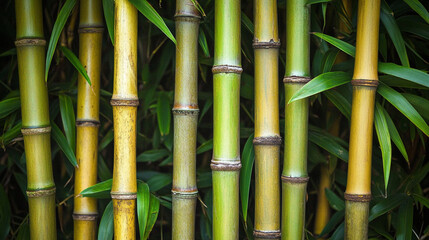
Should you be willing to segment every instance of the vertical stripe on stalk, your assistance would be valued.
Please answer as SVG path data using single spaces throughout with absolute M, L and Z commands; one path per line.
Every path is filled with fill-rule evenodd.
M 111 194 L 113 200 L 114 216 L 114 225 L 115 239 L 136 239 L 135 222 L 135 214 L 137 185 L 136 172 L 136 130 L 137 108 L 139 103 L 137 93 L 137 11 L 133 5 L 127 0 L 115 0 L 115 23 L 114 70 L 114 76 L 113 93 L 111 103 L 113 110 L 114 134 L 114 159 L 113 180 Z
M 241 39 L 240 26 L 240 15 L 241 17 L 240 1 L 236 0 L 215 0 L 215 36 L 214 65 L 212 69 L 213 74 L 214 108 L 214 116 L 213 123 L 214 127 L 213 146 L 213 157 L 211 165 L 213 173 L 213 238 L 216 240 L 238 239 L 239 233 L 238 229 L 239 219 L 239 171 L 241 167 L 240 157 L 239 118 L 240 97 L 241 59 L 241 50 L 240 43 Z
M 278 35 L 277 14 L 277 4 L 275 0 L 254 0 L 255 18 L 255 34 L 253 43 L 255 58 L 255 137 L 253 142 L 255 151 L 255 216 L 254 235 L 256 239 L 279 239 L 281 235 L 280 230 L 280 198 L 279 157 L 281 140 L 279 129 L 278 83 L 278 50 L 280 43 Z
M 286 67 L 285 76 L 283 80 L 285 88 L 285 98 L 286 102 L 285 111 L 285 136 L 284 163 L 282 175 L 282 239 L 292 239 L 290 240 L 304 239 L 306 189 L 308 180 L 307 167 L 307 150 L 308 128 L 308 99 L 304 99 L 288 103 L 293 94 L 301 88 L 306 83 L 310 80 L 310 59 L 309 55 L 310 51 L 309 42 L 310 18 L 310 9 L 305 0 L 288 0 L 286 6 L 286 15 L 287 19 L 286 34 Z
M 376 89 L 378 82 L 377 66 L 378 58 L 378 40 L 379 26 L 380 0 L 361 0 L 358 5 L 358 21 L 357 30 L 356 53 L 354 72 L 352 83 L 353 87 L 353 92 L 351 122 L 349 158 L 347 185 L 344 196 L 346 201 L 346 218 L 345 235 L 346 239 L 366 239 L 368 234 L 368 226 L 369 204 L 371 197 L 371 162 L 374 108 Z
M 75 196 L 78 196 L 81 191 L 95 184 L 97 180 L 97 164 L 98 142 L 99 112 L 100 64 L 101 66 L 101 52 L 103 29 L 103 22 L 101 0 L 80 1 L 79 45 L 79 57 L 81 62 L 85 67 L 91 82 L 91 86 L 82 75 L 78 75 L 78 83 L 77 118 L 76 123 L 77 127 L 76 150 L 76 156 L 79 168 L 75 168 Z M 87 197 L 75 197 L 73 217 L 74 219 L 74 239 L 96 239 L 97 221 L 98 212 L 96 199 Z
M 200 20 L 200 16 L 198 11 L 190 0 L 177 0 L 175 17 L 176 27 L 176 41 L 177 39 L 176 54 L 175 97 L 173 110 L 174 118 L 173 182 L 172 191 L 173 216 L 172 227 L 172 239 L 195 239 L 195 216 L 197 196 L 196 173 L 196 143 L 198 112 L 198 94 L 197 89 L 198 71 L 197 67 L 198 61 L 198 31 Z
M 17 50 L 19 78 L 22 119 L 22 131 L 26 156 L 27 174 L 27 193 L 29 205 L 29 211 L 30 233 L 32 239 L 43 239 L 50 240 L 56 239 L 55 192 L 55 186 L 53 178 L 51 156 L 49 111 L 47 86 L 44 81 L 45 53 L 45 49 L 46 41 L 44 40 L 43 29 L 42 0 L 16 0 L 15 4 L 17 28 L 17 40 L 15 43 Z

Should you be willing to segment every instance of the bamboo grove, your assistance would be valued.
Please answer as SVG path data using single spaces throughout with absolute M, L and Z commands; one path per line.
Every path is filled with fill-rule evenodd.
M 215 0 L 211 1 L 179 0 L 154 1 L 150 0 L 6 0 L 1 8 L 0 87 L 0 239 L 334 239 L 426 239 L 429 235 L 429 225 L 426 214 L 429 207 L 429 165 L 427 161 L 429 108 L 429 2 L 417 0 L 335 0 L 319 1 L 297 0 Z

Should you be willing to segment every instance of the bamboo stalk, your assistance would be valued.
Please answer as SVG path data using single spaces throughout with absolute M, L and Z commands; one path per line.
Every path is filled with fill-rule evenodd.
M 135 222 L 136 194 L 137 190 L 136 167 L 136 129 L 137 107 L 139 103 L 137 93 L 137 11 L 133 5 L 127 0 L 115 0 L 115 25 L 114 68 L 114 83 L 111 104 L 113 108 L 114 132 L 114 159 L 113 180 L 111 194 L 113 200 L 114 216 L 114 232 L 115 239 L 136 239 Z
M 213 123 L 214 127 L 213 146 L 213 158 L 211 163 L 213 184 L 213 238 L 216 240 L 238 239 L 239 235 L 238 227 L 239 221 L 239 171 L 241 167 L 240 154 L 239 131 L 240 81 L 242 69 L 241 66 L 241 52 L 240 41 L 241 37 L 240 28 L 240 18 L 241 14 L 240 1 L 236 0 L 215 0 L 215 42 L 213 74 L 214 106 L 214 116 Z
M 80 1 L 80 21 L 79 32 L 80 50 L 79 55 L 81 63 L 85 66 L 92 85 L 88 84 L 85 78 L 80 75 L 78 77 L 78 87 L 77 120 L 76 157 L 78 162 L 78 166 L 75 170 L 75 197 L 73 217 L 74 221 L 74 239 L 96 239 L 97 221 L 98 212 L 97 207 L 97 200 L 93 198 L 82 197 L 78 194 L 83 190 L 97 183 L 97 164 L 98 142 L 99 114 L 99 96 L 100 80 L 101 52 L 103 29 L 103 22 L 101 0 L 88 0 L 86 1 Z
M 368 229 L 369 205 L 371 197 L 371 165 L 372 143 L 374 108 L 376 89 L 378 82 L 377 68 L 378 56 L 378 42 L 379 26 L 380 0 L 360 0 L 358 6 L 358 17 L 355 68 L 352 82 L 353 90 L 350 141 L 348 174 L 346 190 L 344 196 L 346 200 L 346 217 L 345 235 L 346 239 L 367 239 Z
M 198 94 L 197 89 L 198 71 L 197 67 L 198 57 L 198 32 L 200 16 L 198 11 L 190 0 L 177 0 L 175 17 L 176 27 L 176 38 L 177 42 L 176 49 L 175 97 L 173 110 L 174 118 L 173 182 L 172 191 L 172 210 L 173 214 L 172 225 L 172 239 L 195 239 L 195 216 L 197 197 L 198 192 L 196 182 L 196 139 L 198 116 Z
M 22 127 L 21 131 L 23 135 L 26 156 L 27 174 L 27 193 L 29 205 L 29 218 L 31 239 L 41 239 L 45 240 L 56 239 L 55 192 L 55 185 L 53 177 L 51 158 L 49 107 L 47 86 L 44 81 L 45 55 L 45 49 L 46 41 L 44 40 L 43 29 L 42 0 L 18 0 L 15 2 L 17 29 L 17 40 L 15 43 L 17 50 L 19 78 L 22 118 Z
M 286 43 L 286 68 L 284 80 L 286 105 L 285 110 L 285 134 L 284 165 L 282 175 L 282 239 L 291 239 L 293 240 L 304 239 L 306 188 L 309 178 L 307 172 L 307 149 L 308 127 L 308 99 L 299 100 L 288 104 L 289 99 L 306 83 L 310 80 L 309 36 L 310 18 L 310 9 L 305 0 L 288 0 L 286 6 Z
M 253 42 L 255 57 L 255 137 L 253 142 L 255 151 L 255 216 L 254 234 L 255 239 L 279 239 L 281 235 L 280 228 L 280 198 L 279 159 L 281 139 L 279 128 L 278 83 L 278 55 L 280 43 L 278 35 L 277 14 L 277 4 L 275 0 L 254 0 L 255 12 L 255 34 Z

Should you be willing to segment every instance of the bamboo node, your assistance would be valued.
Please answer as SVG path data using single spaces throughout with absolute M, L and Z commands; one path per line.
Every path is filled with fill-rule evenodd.
M 198 194 L 198 192 L 197 188 L 183 189 L 177 188 L 175 187 L 171 190 L 173 197 L 187 199 L 196 198 Z
M 358 86 L 373 87 L 377 87 L 379 85 L 379 81 L 378 80 L 364 79 L 353 79 L 352 78 L 351 83 L 353 86 Z
M 176 12 L 176 14 L 174 16 L 175 21 L 195 22 L 200 22 L 201 17 L 198 13 L 188 12 Z
M 81 221 L 93 221 L 97 220 L 98 216 L 98 214 L 79 214 L 73 213 L 72 215 L 74 220 Z
M 281 231 L 279 230 L 270 230 L 266 231 L 262 230 L 255 230 L 253 231 L 253 235 L 255 238 L 270 239 L 280 239 L 281 237 Z
M 102 33 L 104 31 L 104 27 L 100 26 L 79 26 L 78 33 Z
M 51 132 L 51 127 L 49 126 L 47 127 L 29 128 L 22 128 L 21 131 L 24 136 L 29 135 L 38 135 L 47 134 Z
M 372 197 L 371 194 L 356 194 L 344 193 L 344 196 L 345 200 L 355 202 L 370 202 Z
M 25 39 L 20 39 L 15 41 L 15 45 L 16 47 L 25 46 L 45 46 L 46 44 L 46 40 L 42 39 L 34 38 L 27 38 Z
M 254 37 L 252 45 L 254 49 L 266 49 L 275 48 L 279 48 L 281 44 L 280 41 L 277 41 L 277 42 L 272 39 L 269 41 L 268 42 L 260 41 Z
M 176 115 L 197 115 L 199 114 L 199 110 L 198 108 L 194 109 L 196 108 L 189 108 L 183 107 L 177 108 L 175 106 L 172 110 L 173 114 Z
M 311 79 L 310 77 L 296 76 L 285 76 L 283 80 L 284 83 L 300 83 L 304 84 L 309 82 Z
M 139 104 L 139 100 L 133 99 L 111 99 L 110 104 L 113 106 L 133 106 L 137 107 Z
M 213 74 L 222 73 L 232 73 L 241 74 L 243 72 L 243 68 L 242 70 L 241 66 L 225 65 L 217 65 L 212 67 L 212 72 Z
M 56 188 L 54 187 L 52 188 L 46 189 L 28 190 L 26 192 L 28 197 L 31 198 L 43 197 L 45 196 L 54 195 L 56 191 Z
M 112 199 L 125 200 L 130 200 L 135 199 L 137 198 L 137 194 L 135 193 L 123 193 L 111 192 L 111 197 Z
M 281 145 L 282 141 L 282 140 L 280 136 L 268 136 L 266 137 L 255 137 L 253 140 L 253 144 L 256 145 Z
M 309 177 L 298 177 L 286 176 L 282 175 L 281 178 L 282 182 L 288 183 L 295 184 L 307 183 L 309 181 Z
M 99 127 L 100 123 L 99 121 L 95 120 L 76 120 L 76 126 L 87 127 Z
M 211 162 L 210 166 L 213 172 L 214 171 L 239 171 L 241 168 L 241 161 L 236 159 L 231 159 L 230 161 L 224 160 L 218 161 L 220 160 L 214 159 L 212 159 Z

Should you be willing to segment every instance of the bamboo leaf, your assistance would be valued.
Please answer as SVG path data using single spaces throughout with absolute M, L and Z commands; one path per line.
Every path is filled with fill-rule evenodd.
M 374 117 L 374 122 L 377 135 L 380 145 L 382 154 L 383 168 L 385 186 L 385 190 L 387 193 L 387 188 L 389 180 L 391 164 L 392 150 L 390 137 L 388 125 L 382 108 L 380 104 L 376 101 Z
M 385 63 L 379 62 L 378 65 L 378 70 L 379 72 L 404 79 L 414 83 L 416 83 L 426 87 L 429 87 L 429 74 L 426 73 L 422 71 L 412 68 L 402 66 L 392 63 Z
M 47 81 L 49 69 L 57 44 L 58 40 L 63 29 L 71 12 L 75 5 L 77 0 L 66 0 L 58 15 L 54 25 L 52 31 L 47 50 L 46 58 L 45 71 L 45 82 Z
M 243 149 L 242 158 L 242 167 L 240 171 L 240 195 L 242 210 L 243 218 L 246 225 L 247 219 L 248 204 L 250 187 L 252 172 L 254 161 L 255 155 L 253 145 L 253 140 L 254 134 L 251 134 L 247 140 Z
M 251 34 L 254 34 L 254 25 L 248 16 L 242 11 L 241 14 L 241 21 L 243 25 L 244 25 L 246 29 L 248 29 Z
M 18 232 L 16 240 L 26 240 L 30 239 L 30 230 L 28 222 L 24 222 L 26 223 L 23 223 L 19 229 L 19 232 Z
M 198 39 L 199 44 L 201 47 L 203 51 L 205 57 L 210 57 L 210 54 L 208 45 L 206 37 L 204 31 L 201 29 L 200 28 Z
M 75 155 L 66 138 L 63 134 L 59 128 L 55 123 L 51 121 L 52 132 L 52 136 L 54 140 L 58 145 L 65 155 L 69 161 L 73 166 L 78 167 L 78 166 Z
M 413 226 L 413 202 L 411 197 L 407 197 L 405 201 L 403 202 L 399 208 L 398 214 L 397 233 L 397 240 L 411 240 L 412 238 Z
M 11 56 L 17 55 L 17 53 L 16 48 L 11 48 L 13 49 L 10 49 L 0 54 L 0 57 Z
M 155 192 L 171 184 L 172 182 L 172 177 L 170 174 L 158 173 L 157 174 L 151 177 L 147 182 L 151 191 L 154 192 Z
M 346 162 L 348 162 L 348 151 L 336 141 L 329 134 L 325 134 L 318 132 L 313 131 L 309 131 L 309 140 L 330 153 Z
M 348 73 L 342 72 L 327 72 L 329 73 L 324 73 L 318 76 L 306 84 L 294 94 L 291 98 L 288 103 L 289 104 L 294 101 L 302 99 L 316 94 L 333 88 L 342 85 L 351 81 L 351 77 Z
M 157 116 L 159 129 L 162 136 L 168 135 L 170 131 L 171 111 L 171 107 L 170 107 L 168 95 L 164 92 L 161 92 L 159 95 L 157 105 Z
M 403 96 L 398 92 L 393 89 L 382 83 L 381 82 L 377 90 L 378 94 L 379 93 L 394 106 L 412 122 L 421 130 L 428 136 L 429 136 L 429 127 L 418 112 L 415 109 L 406 99 L 404 96 Z
M 60 50 L 62 51 L 64 55 L 75 68 L 86 80 L 91 87 L 91 82 L 86 70 L 83 66 L 80 61 L 73 52 L 69 49 L 65 47 L 59 46 Z
M 351 117 L 351 103 L 342 95 L 336 91 L 334 90 L 324 91 L 325 96 L 337 107 L 337 108 L 349 121 Z
M 392 210 L 401 204 L 408 197 L 404 194 L 395 194 L 388 198 L 384 199 L 372 207 L 369 214 L 369 222 L 370 222 L 380 216 Z
M 320 3 L 325 3 L 333 1 L 331 0 L 308 0 L 306 4 L 309 5 Z
M 213 149 L 213 139 L 211 139 L 203 143 L 197 148 L 196 153 L 199 154 L 206 152 Z
M 162 31 L 170 40 L 176 44 L 176 41 L 173 35 L 169 29 L 166 25 L 164 21 L 148 1 L 144 0 L 129 0 L 145 17 Z
M 7 145 L 10 141 L 16 137 L 21 133 L 22 123 L 20 120 L 18 123 L 6 132 L 1 136 L 0 137 L 0 146 L 2 146 Z
M 153 162 L 161 159 L 169 155 L 169 151 L 166 149 L 151 149 L 153 150 L 149 150 L 142 153 L 137 157 L 137 162 Z
M 429 13 L 421 3 L 417 0 L 404 0 L 404 2 L 405 2 L 417 13 L 429 24 Z
M 332 217 L 330 218 L 328 222 L 325 226 L 321 233 L 320 232 L 319 236 L 324 236 L 332 231 L 336 225 L 337 226 L 341 221 L 343 221 L 345 215 L 345 211 L 343 210 L 342 210 L 334 213 Z
M 341 240 L 345 239 L 344 237 L 345 229 L 344 231 L 345 227 L 345 222 L 341 223 L 332 235 L 330 239 L 331 240 Z
M 338 39 L 334 37 L 321 33 L 312 33 L 316 36 L 322 39 L 336 47 L 347 54 L 353 57 L 355 57 L 355 54 L 356 48 L 352 45 L 344 41 Z
M 106 24 L 110 39 L 113 45 L 114 45 L 114 0 L 102 0 L 103 10 L 104 15 Z
M 331 207 L 337 211 L 341 211 L 345 209 L 345 205 L 344 200 L 343 200 L 339 197 L 331 190 L 329 188 L 325 188 L 325 191 L 326 197 Z
M 150 194 L 149 187 L 147 184 L 140 180 L 138 180 L 137 183 L 137 210 L 138 222 L 140 237 L 140 239 L 144 239 L 144 235 L 147 223 L 149 211 L 150 198 Z
M 145 233 L 143 238 L 144 240 L 148 239 L 149 235 L 152 230 L 158 216 L 160 203 L 159 199 L 154 196 L 151 193 L 150 197 L 149 214 L 147 222 L 147 227 L 146 225 Z
M 390 136 L 392 140 L 399 150 L 407 162 L 409 162 L 408 156 L 404 145 L 402 140 L 394 123 L 387 111 L 383 108 L 384 113 L 388 127 Z
M 429 32 L 428 23 L 422 21 L 420 20 L 422 19 L 415 15 L 405 15 L 397 19 L 397 23 L 401 30 L 401 31 L 414 34 L 427 40 L 429 40 Z
M 337 58 L 338 53 L 339 53 L 338 49 L 329 49 L 324 56 L 323 63 L 323 68 L 322 73 L 326 73 L 331 71 L 333 66 L 334 65 Z
M 69 145 L 71 149 L 75 152 L 76 140 L 76 131 L 75 127 L 76 125 L 75 121 L 75 117 L 72 100 L 69 96 L 60 93 L 59 97 L 60 109 L 61 117 L 64 129 L 65 134 Z
M 100 221 L 100 224 L 98 230 L 98 240 L 109 240 L 113 239 L 113 204 L 111 200 L 108 205 L 107 205 L 105 209 L 102 217 Z
M 12 97 L 14 98 L 9 98 L 4 100 L 0 102 L 0 119 L 7 117 L 7 116 L 15 111 L 20 108 L 21 104 L 20 99 L 20 97 Z
M 112 186 L 113 179 L 108 179 L 108 180 L 98 183 L 81 191 L 80 195 L 83 197 L 103 198 L 111 198 L 110 193 Z
M 428 121 L 429 121 L 429 100 L 428 100 L 424 98 L 413 94 L 403 93 L 402 95 L 413 105 L 422 117 Z
M 429 209 L 429 199 L 421 195 L 417 194 L 412 194 L 412 195 L 415 200 L 415 201 L 420 203 L 425 207 Z

